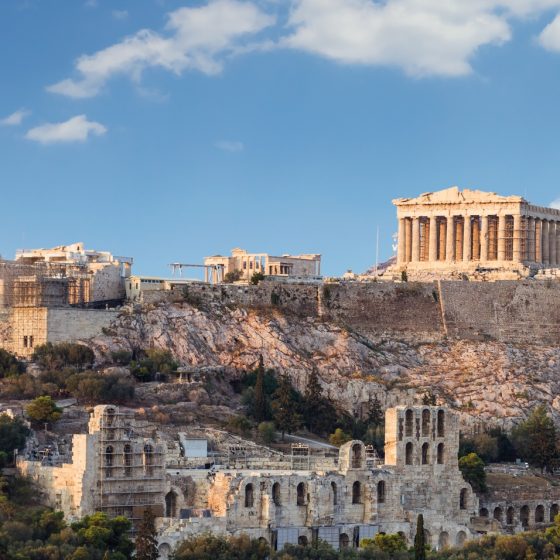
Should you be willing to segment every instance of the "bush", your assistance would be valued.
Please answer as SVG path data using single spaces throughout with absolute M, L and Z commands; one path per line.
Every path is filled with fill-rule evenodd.
M 48 422 L 53 423 L 59 420 L 62 415 L 62 410 L 58 408 L 50 396 L 41 396 L 34 399 L 26 408 L 26 414 L 33 423 L 38 424 Z
M 167 350 L 152 348 L 145 351 L 145 357 L 137 361 L 130 362 L 130 368 L 132 375 L 140 381 L 153 381 L 158 373 L 164 375 L 170 374 L 176 371 L 178 367 L 177 363 L 173 358 L 171 353 Z
M 121 404 L 130 401 L 134 396 L 135 389 L 133 381 L 127 376 L 116 373 L 106 375 L 102 375 L 92 371 L 75 374 L 68 378 L 66 385 L 68 392 L 82 403 L 87 404 L 96 404 L 100 403 Z
M 265 277 L 263 273 L 261 272 L 256 272 L 251 276 L 250 283 L 253 285 L 258 285 L 260 281 L 264 280 Z
M 82 369 L 93 364 L 95 359 L 93 351 L 88 347 L 81 344 L 73 343 L 63 343 L 55 344 L 48 342 L 46 344 L 37 346 L 32 356 L 32 361 L 36 363 L 44 369 L 54 370 L 58 370 L 71 367 Z
M 25 364 L 20 361 L 12 354 L 4 349 L 0 349 L 0 378 L 16 376 L 24 372 L 25 370 Z
M 276 431 L 275 426 L 273 422 L 261 422 L 258 426 L 258 430 L 259 436 L 262 441 L 267 444 L 273 443 L 275 441 L 275 437 Z
M 244 416 L 234 416 L 229 419 L 227 423 L 227 427 L 233 431 L 246 437 L 249 435 L 253 427 L 251 422 Z
M 470 483 L 475 492 L 486 492 L 486 474 L 484 468 L 484 463 L 480 457 L 475 453 L 469 453 L 469 454 L 459 459 L 459 467 L 465 480 Z
M 129 365 L 132 359 L 132 352 L 125 350 L 119 350 L 111 352 L 111 358 L 114 363 L 124 366 Z
M 345 443 L 352 440 L 352 436 L 346 433 L 340 428 L 336 428 L 335 432 L 329 435 L 329 442 L 333 445 L 339 447 Z
M 225 274 L 224 278 L 224 282 L 227 283 L 233 283 L 240 280 L 242 276 L 242 271 L 240 270 L 234 270 Z

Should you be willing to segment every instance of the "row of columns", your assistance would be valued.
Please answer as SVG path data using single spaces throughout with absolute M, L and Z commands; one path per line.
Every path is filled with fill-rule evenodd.
M 399 219 L 398 244 L 398 264 L 425 261 L 431 262 L 442 261 L 452 262 L 489 261 L 509 261 L 520 262 L 527 261 L 552 266 L 560 265 L 560 221 L 543 219 L 530 216 L 512 215 L 455 216 L 447 217 L 434 215 L 429 217 L 420 217 L 403 218 Z

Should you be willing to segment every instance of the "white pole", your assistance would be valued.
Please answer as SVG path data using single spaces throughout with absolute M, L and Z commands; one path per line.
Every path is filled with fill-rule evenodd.
M 376 251 L 375 270 L 375 276 L 377 276 L 378 272 L 379 251 L 379 226 L 377 226 L 376 245 Z

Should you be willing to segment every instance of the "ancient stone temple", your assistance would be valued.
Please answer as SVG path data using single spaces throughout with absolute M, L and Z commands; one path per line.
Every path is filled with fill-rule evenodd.
M 416 198 L 401 198 L 392 201 L 397 208 L 398 226 L 398 243 L 397 266 L 402 270 L 413 271 L 471 271 L 477 269 L 511 270 L 550 268 L 560 267 L 560 210 L 532 205 L 521 196 L 503 196 L 493 193 L 452 187 L 441 191 L 425 193 Z

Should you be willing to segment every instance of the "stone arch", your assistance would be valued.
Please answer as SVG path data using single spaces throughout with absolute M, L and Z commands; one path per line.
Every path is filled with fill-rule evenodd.
M 172 490 L 166 494 L 165 499 L 165 503 L 166 517 L 173 518 L 177 517 L 177 494 Z
M 127 443 L 124 447 L 123 461 L 124 467 L 124 474 L 126 478 L 132 476 L 132 470 L 133 456 L 132 449 L 131 445 Z
M 449 535 L 446 531 L 442 531 L 439 536 L 438 541 L 438 548 L 440 549 L 444 549 L 448 547 L 449 545 Z
M 501 507 L 496 507 L 495 509 L 494 507 L 493 518 L 501 523 L 503 520 L 503 511 Z
M 348 534 L 344 533 L 341 533 L 339 537 L 339 547 L 340 549 L 344 549 L 349 547 L 350 540 Z
M 559 508 L 558 504 L 555 503 L 551 505 L 550 509 L 549 520 L 551 523 L 555 521 L 555 517 L 559 514 Z
M 306 505 L 306 492 L 307 494 L 306 486 L 304 482 L 300 482 L 297 486 L 297 505 L 300 506 Z
M 445 435 L 445 412 L 442 410 L 438 410 L 437 419 L 437 436 L 440 437 L 444 437 Z
M 413 435 L 413 412 L 411 409 L 407 409 L 405 413 L 405 436 L 408 437 L 412 437 Z
M 355 481 L 352 486 L 352 504 L 358 504 L 362 503 L 362 489 L 361 484 L 359 481 Z
M 479 516 L 481 517 L 485 517 L 485 518 L 489 517 L 489 514 L 488 509 L 483 507 L 484 508 L 480 508 L 479 512 Z
M 338 505 L 338 491 L 337 484 L 333 481 L 331 482 L 332 502 L 334 506 Z
M 468 493 L 468 489 L 466 488 L 462 488 L 460 492 L 460 498 L 459 505 L 461 510 L 463 510 L 467 509 Z
M 386 497 L 386 484 L 384 480 L 378 482 L 377 487 L 377 500 L 378 504 L 381 503 L 385 503 Z
M 113 426 L 116 413 L 116 410 L 112 407 L 107 407 L 105 410 L 105 423 L 106 427 L 111 427 Z
M 445 452 L 444 443 L 440 443 L 437 447 L 437 464 L 444 464 L 445 458 Z
M 169 557 L 171 553 L 171 546 L 167 543 L 161 543 L 158 548 L 159 556 L 161 560 L 167 560 Z
M 246 509 L 247 508 L 252 508 L 254 505 L 254 488 L 252 483 L 250 483 L 245 486 L 245 497 L 244 501 Z
M 363 463 L 363 459 L 362 446 L 359 442 L 352 445 L 351 452 L 352 461 L 351 462 L 353 469 L 358 469 L 362 468 Z
M 261 536 L 261 537 L 258 538 L 258 542 L 267 546 L 269 545 L 269 544 L 266 538 Z
M 272 487 L 272 496 L 273 502 L 276 506 L 280 506 L 281 504 L 281 490 L 280 483 L 276 482 L 275 482 Z
M 429 463 L 429 443 L 425 442 L 422 446 L 421 453 L 421 464 L 424 465 L 428 465 Z
M 506 513 L 506 524 L 509 525 L 513 525 L 514 523 L 514 508 L 511 506 L 507 508 Z
M 308 546 L 308 540 L 307 536 L 303 535 L 299 535 L 301 536 L 298 536 L 298 545 L 303 546 Z
M 520 521 L 523 528 L 527 528 L 529 524 L 529 506 L 525 505 L 520 508 Z
M 408 465 L 412 465 L 413 463 L 413 451 L 414 447 L 412 442 L 408 442 L 406 445 L 405 450 L 405 464 Z
M 110 445 L 105 448 L 105 457 L 104 461 L 106 469 L 105 470 L 105 474 L 107 478 L 111 478 L 113 473 L 112 474 L 112 470 L 114 459 L 114 447 Z
M 545 510 L 543 505 L 538 505 L 535 510 L 535 523 L 544 523 L 545 519 Z
M 152 445 L 148 443 L 144 445 L 144 464 L 146 475 L 151 476 L 153 475 L 154 451 Z
M 466 540 L 467 536 L 465 532 L 463 531 L 459 531 L 456 536 L 455 543 L 456 541 L 456 545 L 460 547 L 463 546 Z
M 422 414 L 422 437 L 429 437 L 430 425 L 431 414 L 429 409 L 423 409 Z

